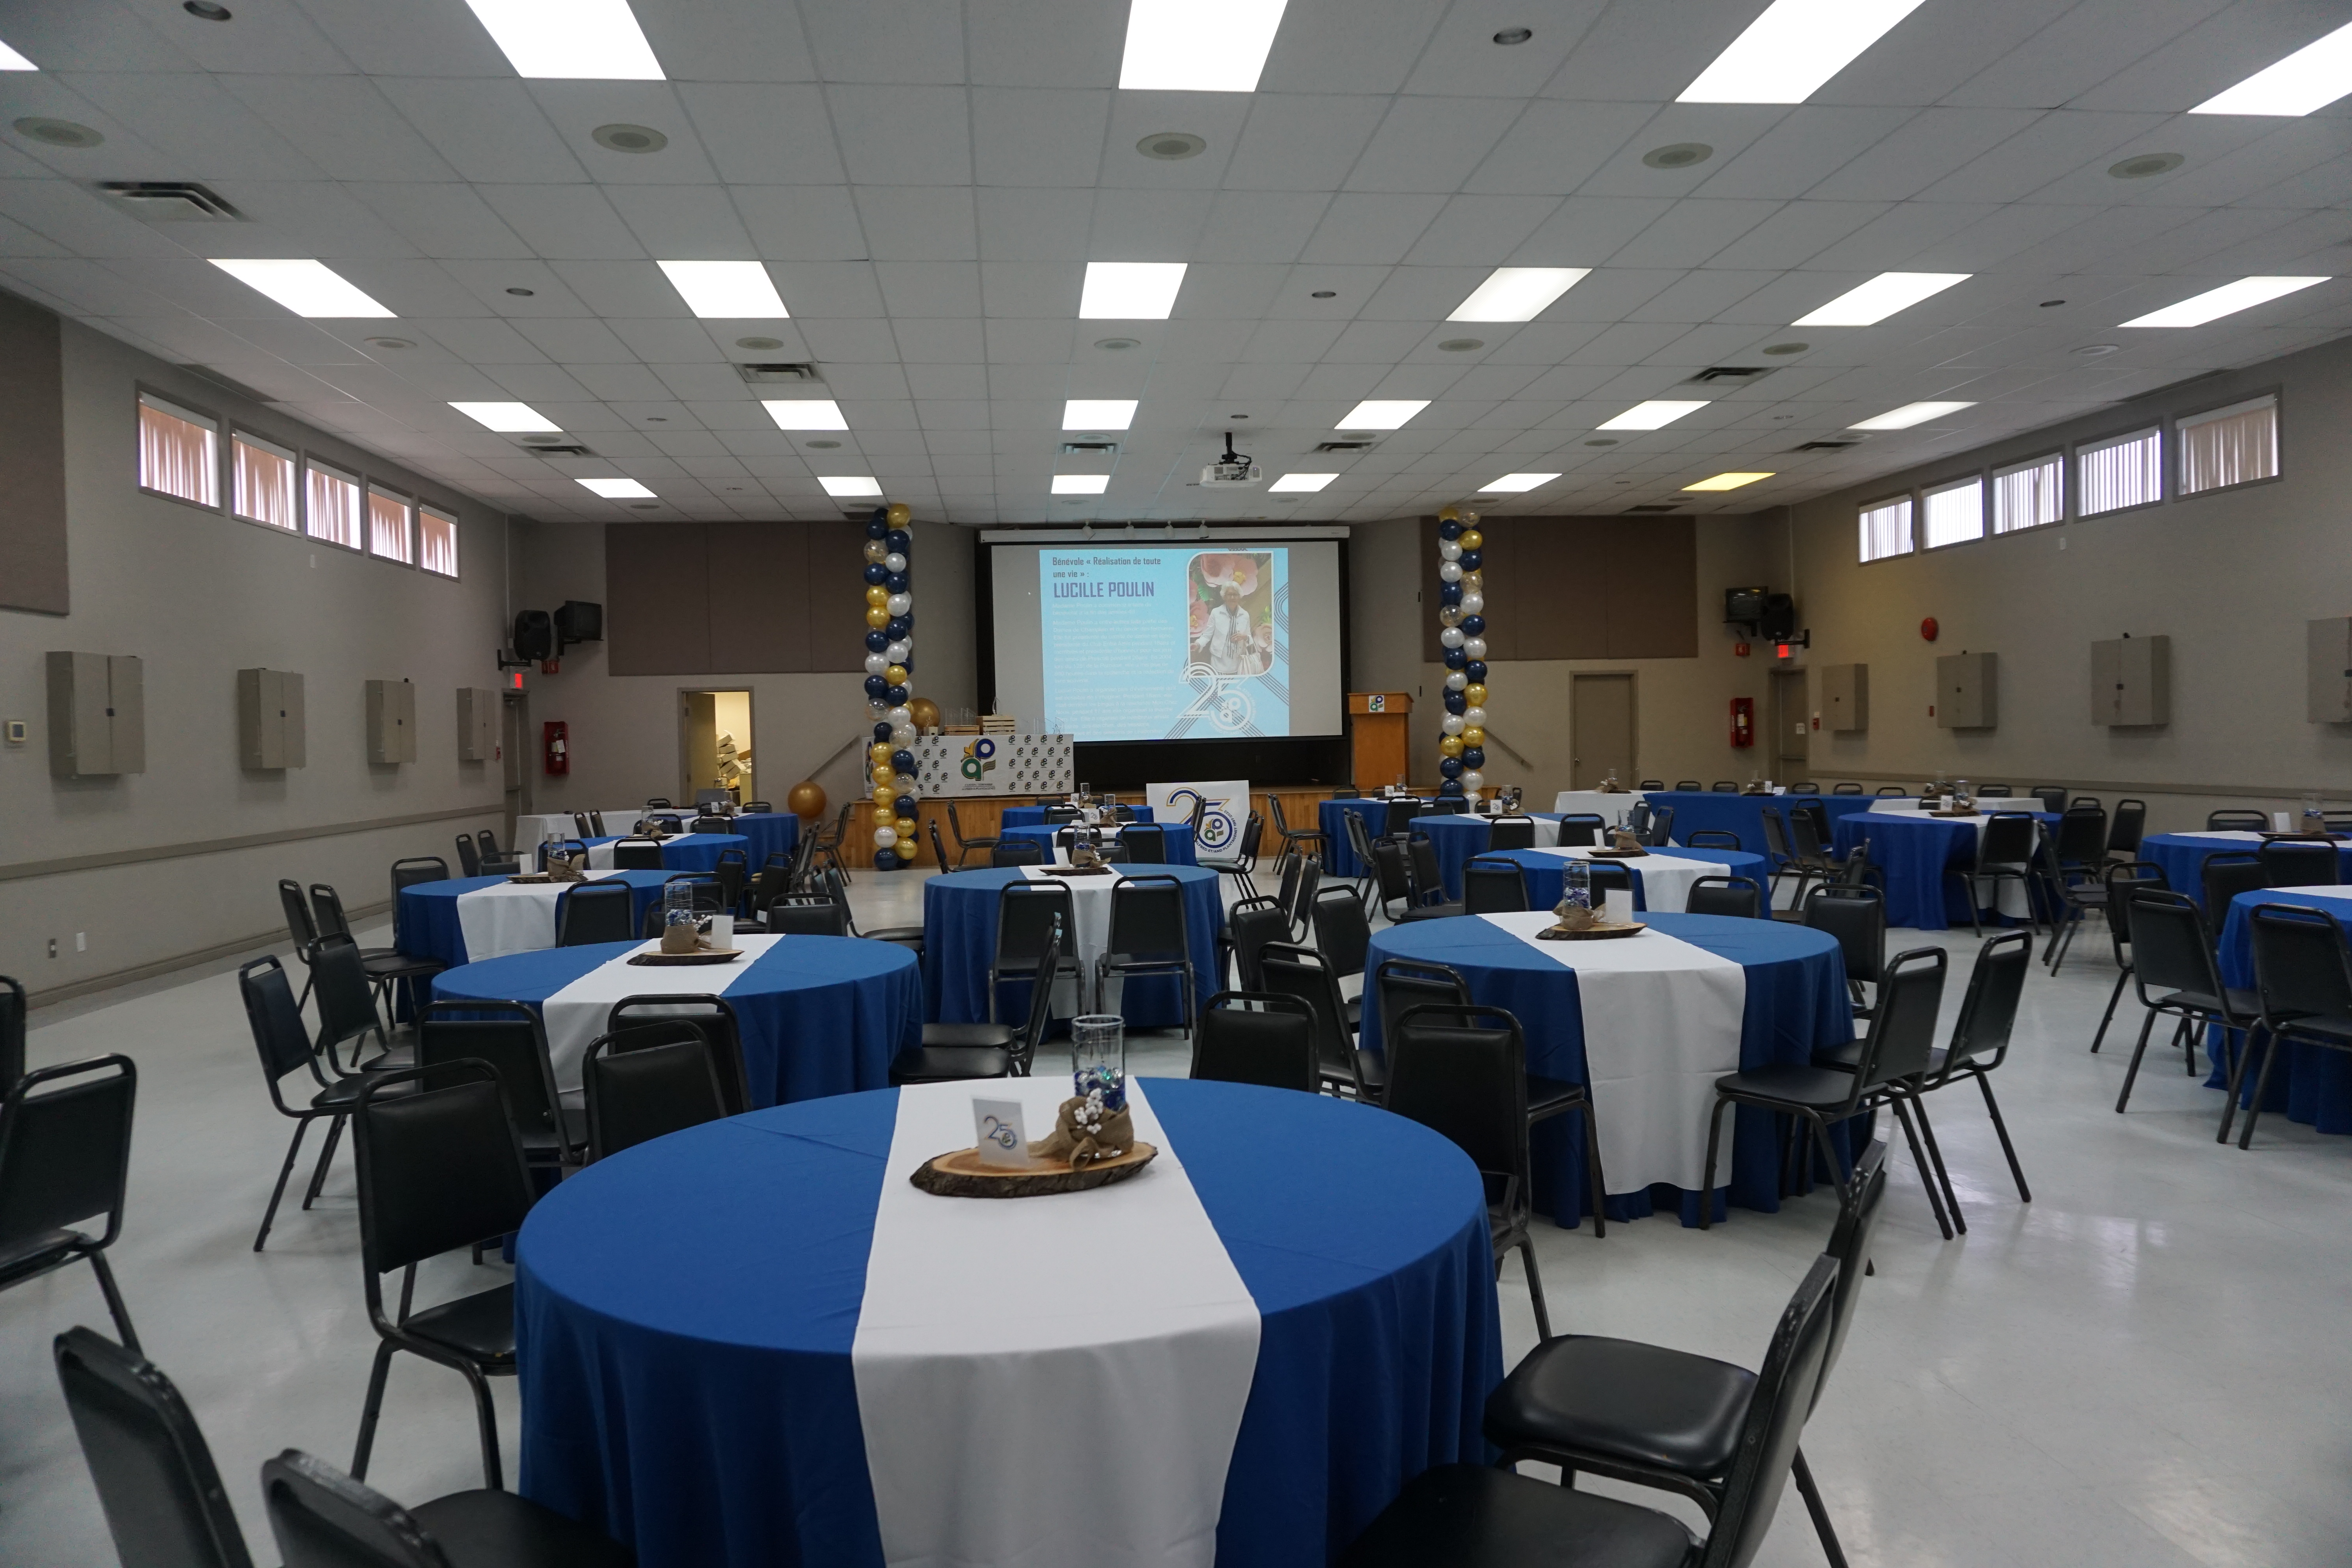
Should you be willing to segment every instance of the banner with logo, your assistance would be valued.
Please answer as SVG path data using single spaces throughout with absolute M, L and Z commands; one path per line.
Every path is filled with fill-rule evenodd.
M 1197 804 L 1205 801 L 1207 805 L 1196 839 L 1198 852 L 1223 857 L 1234 852 L 1251 808 L 1249 785 L 1245 779 L 1147 784 L 1146 803 L 1152 807 L 1156 820 L 1162 823 L 1188 821 Z
M 926 797 L 943 795 L 969 796 L 1066 795 L 1074 787 L 1073 739 L 1070 735 L 993 734 L 990 735 L 920 735 L 911 743 L 921 795 Z

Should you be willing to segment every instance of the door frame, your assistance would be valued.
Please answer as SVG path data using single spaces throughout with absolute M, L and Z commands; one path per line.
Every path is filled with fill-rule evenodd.
M 538 760 L 533 754 L 528 689 L 509 689 L 501 692 L 501 725 L 499 744 L 509 752 L 501 756 L 500 782 L 506 816 L 503 837 L 512 844 L 519 816 L 532 814 L 534 804 L 534 781 Z M 511 775 L 517 782 L 514 787 L 508 789 L 505 780 Z
M 688 695 L 742 692 L 746 697 L 750 715 L 754 760 L 752 775 L 756 791 L 759 765 L 757 759 L 757 692 L 755 688 L 733 685 L 713 687 L 706 683 L 677 687 L 674 695 L 678 714 L 677 728 L 677 776 L 684 793 L 677 798 L 689 803 L 697 793 L 690 768 L 686 729 L 687 720 L 683 700 Z
M 1768 750 L 1767 760 L 1772 771 L 1767 775 L 1777 778 L 1789 732 L 1785 727 L 1790 716 L 1781 709 L 1781 693 L 1793 687 L 1801 694 L 1794 716 L 1797 722 L 1804 726 L 1805 754 L 1804 764 L 1809 773 L 1812 769 L 1809 668 L 1796 666 L 1784 668 L 1768 668 L 1765 672 L 1768 679 L 1767 703 L 1769 712 L 1769 721 L 1775 726 L 1774 745 Z
M 1571 788 L 1575 785 L 1577 763 L 1576 736 L 1579 705 L 1576 700 L 1576 682 L 1583 677 L 1624 677 L 1629 682 L 1629 737 L 1632 757 L 1630 768 L 1640 778 L 1641 729 L 1639 688 L 1640 671 L 1634 668 L 1573 668 L 1570 673 L 1569 748 Z

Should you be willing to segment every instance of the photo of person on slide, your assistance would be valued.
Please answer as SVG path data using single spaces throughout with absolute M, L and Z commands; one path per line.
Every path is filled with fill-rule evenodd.
M 1204 665 L 1219 678 L 1265 674 L 1272 667 L 1271 554 L 1265 552 L 1208 552 L 1193 555 L 1190 563 L 1190 665 Z

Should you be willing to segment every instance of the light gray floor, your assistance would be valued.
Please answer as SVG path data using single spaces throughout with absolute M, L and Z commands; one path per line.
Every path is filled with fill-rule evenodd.
M 1944 1568 L 2021 1564 L 2317 1566 L 2352 1562 L 2352 1264 L 2343 1238 L 2352 1144 L 2271 1117 L 2251 1152 L 2212 1142 L 2220 1097 L 2154 1051 L 2126 1117 L 2111 1110 L 2138 1013 L 2126 999 L 2121 1038 L 2096 1058 L 2084 1050 L 2115 973 L 2096 928 L 2054 980 L 2036 968 L 2000 1089 L 2036 1200 L 2020 1204 L 1978 1102 L 1963 1089 L 1937 1106 L 1939 1132 L 1972 1228 L 1952 1244 L 1938 1240 L 1907 1154 L 1896 1152 L 1889 1214 L 1851 1342 L 1805 1442 L 1853 1563 Z M 348 1153 L 312 1213 L 285 1212 L 264 1256 L 248 1248 L 289 1127 L 269 1109 L 228 965 L 36 1015 L 36 1065 L 123 1050 L 142 1073 L 130 1211 L 114 1264 L 150 1355 L 177 1382 L 203 1425 L 260 1562 L 275 1563 L 255 1481 L 261 1458 L 291 1446 L 347 1464 L 373 1342 L 362 1308 Z M 1830 1229 L 1831 1200 L 1819 1194 L 1769 1217 L 1742 1211 L 1707 1235 L 1655 1218 L 1592 1235 L 1545 1228 L 1538 1243 L 1556 1330 L 1641 1337 L 1752 1364 L 1783 1302 Z M 0 1563 L 27 1568 L 113 1561 L 49 1363 L 49 1340 L 69 1325 L 108 1321 L 88 1269 L 78 1268 L 0 1295 Z M 395 1365 L 371 1480 L 413 1501 L 480 1483 L 470 1407 L 459 1375 L 403 1356 Z M 852 895 L 867 923 L 919 920 L 919 877 L 859 874 Z M 1811 1568 L 1822 1559 L 1792 1492 L 1759 1562 Z M 446 1258 L 418 1290 L 424 1302 L 506 1277 Z M 1501 1282 L 1511 1359 L 1535 1340 L 1517 1264 Z M 1958 1006 L 1973 938 L 1896 931 L 1891 949 L 1938 942 L 1956 952 L 1946 1016 Z M 1181 1046 L 1143 1044 L 1138 1071 L 1182 1072 Z M 514 1387 L 499 1387 L 509 1477 L 514 1474 Z

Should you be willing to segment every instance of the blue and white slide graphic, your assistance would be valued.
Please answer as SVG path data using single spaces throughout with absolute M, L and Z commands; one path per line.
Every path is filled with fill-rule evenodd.
M 1039 551 L 1039 598 L 1046 730 L 1086 741 L 1283 736 L 1290 734 L 1289 551 L 1282 546 L 1208 551 L 1194 546 L 1103 547 L 1082 545 Z

